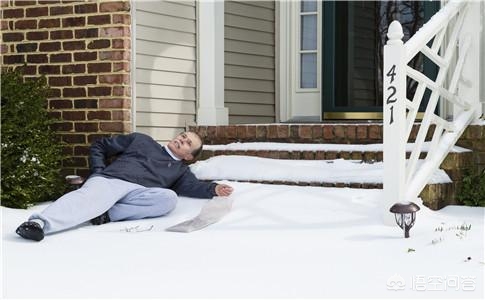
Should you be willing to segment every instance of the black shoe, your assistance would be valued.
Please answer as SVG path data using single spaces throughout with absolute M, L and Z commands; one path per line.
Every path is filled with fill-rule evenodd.
M 109 217 L 107 210 L 106 212 L 97 217 L 96 217 L 91 220 L 90 221 L 91 224 L 96 225 L 100 225 L 111 222 L 110 218 Z
M 44 237 L 44 232 L 42 228 L 38 223 L 30 221 L 28 221 L 23 223 L 17 228 L 16 233 L 20 235 L 22 237 L 26 239 L 28 239 L 36 241 L 41 241 Z

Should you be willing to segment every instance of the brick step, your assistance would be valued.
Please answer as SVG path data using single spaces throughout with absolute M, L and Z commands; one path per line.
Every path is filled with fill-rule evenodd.
M 363 144 L 382 143 L 383 131 L 382 122 L 358 122 L 353 123 L 330 123 L 308 124 L 287 124 L 283 123 L 267 124 L 253 124 L 218 126 L 189 126 L 188 129 L 197 133 L 201 136 L 205 144 L 226 144 L 234 142 L 277 142 L 300 143 L 352 144 Z M 411 133 L 410 141 L 414 141 L 419 128 L 417 123 Z M 430 130 L 429 139 L 433 132 Z
M 340 159 L 359 160 L 365 163 L 381 162 L 383 159 L 383 155 L 382 151 L 352 151 L 290 151 L 262 150 L 207 150 L 203 149 L 200 160 L 205 160 L 215 156 L 226 155 L 236 155 L 260 157 L 264 158 L 281 159 L 312 160 L 327 160 Z M 467 151 L 465 152 L 450 152 L 439 167 L 448 174 L 452 180 L 462 180 L 465 170 L 473 166 L 473 152 Z M 424 159 L 428 153 L 422 152 L 419 159 Z M 410 152 L 407 152 L 407 158 L 410 158 Z

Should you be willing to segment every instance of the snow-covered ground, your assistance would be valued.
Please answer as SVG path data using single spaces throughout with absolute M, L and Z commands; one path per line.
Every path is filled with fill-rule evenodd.
M 234 187 L 232 211 L 221 221 L 202 230 L 187 234 L 163 231 L 168 227 L 196 215 L 206 200 L 181 198 L 177 207 L 169 216 L 144 220 L 112 223 L 100 226 L 85 225 L 69 231 L 48 236 L 40 243 L 23 240 L 14 233 L 15 228 L 34 211 L 42 209 L 46 204 L 23 210 L 2 208 L 2 296 L 8 298 L 150 298 L 233 298 L 267 297 L 370 298 L 484 298 L 484 208 L 450 206 L 438 211 L 432 211 L 421 205 L 410 239 L 404 239 L 400 228 L 384 226 L 379 217 L 380 190 L 269 185 L 231 182 Z M 462 225 L 471 226 L 470 230 L 459 230 Z M 139 232 L 129 230 L 137 226 L 138 230 L 153 229 Z

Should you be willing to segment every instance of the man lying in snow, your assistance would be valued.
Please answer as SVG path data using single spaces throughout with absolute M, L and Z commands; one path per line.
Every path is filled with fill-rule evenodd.
M 135 133 L 106 138 L 94 142 L 90 149 L 90 155 L 89 160 L 91 175 L 80 188 L 64 195 L 40 213 L 34 213 L 27 222 L 22 223 L 15 232 L 24 238 L 39 241 L 43 239 L 44 235 L 68 229 L 90 220 L 91 224 L 98 225 L 113 221 L 132 220 L 165 215 L 174 209 L 177 201 L 177 195 L 199 198 L 211 198 L 215 196 L 229 196 L 233 190 L 229 185 L 203 182 L 197 179 L 185 162 L 190 161 L 199 155 L 202 149 L 202 139 L 194 132 L 184 132 L 173 139 L 166 146 L 162 146 L 150 137 L 140 133 Z M 105 161 L 116 155 L 117 159 L 107 166 Z

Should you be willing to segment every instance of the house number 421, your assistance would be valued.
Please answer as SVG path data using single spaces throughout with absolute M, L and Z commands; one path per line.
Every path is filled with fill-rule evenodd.
M 396 65 L 392 65 L 392 66 L 386 74 L 386 75 L 389 79 L 390 76 L 390 83 L 389 81 L 390 86 L 386 90 L 390 91 L 386 101 L 386 105 L 390 105 L 389 108 L 391 114 L 390 116 L 390 120 L 389 124 L 391 124 L 394 122 L 393 117 L 393 112 L 394 106 L 393 104 L 397 101 L 397 97 L 395 97 L 396 93 L 396 88 L 393 84 L 396 75 L 395 71 Z

